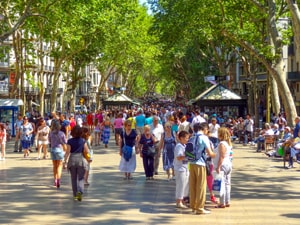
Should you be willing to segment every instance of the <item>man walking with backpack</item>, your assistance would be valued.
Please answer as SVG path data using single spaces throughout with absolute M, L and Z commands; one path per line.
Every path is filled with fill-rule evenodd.
M 190 206 L 193 212 L 197 214 L 209 214 L 211 211 L 204 209 L 205 202 L 206 198 L 206 185 L 207 187 L 206 178 L 206 168 L 205 157 L 202 156 L 206 153 L 212 158 L 214 158 L 215 154 L 212 150 L 210 146 L 210 142 L 207 136 L 208 129 L 208 125 L 205 121 L 205 123 L 196 123 L 194 126 L 194 135 L 197 136 L 196 141 L 194 148 L 196 159 L 190 162 L 190 176 L 189 180 L 190 190 Z

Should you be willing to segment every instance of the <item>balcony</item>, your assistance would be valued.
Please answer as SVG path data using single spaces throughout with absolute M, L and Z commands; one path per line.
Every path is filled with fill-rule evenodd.
M 39 93 L 39 88 L 28 87 L 24 87 L 24 91 L 26 95 L 34 95 Z
M 297 72 L 287 72 L 287 81 L 300 81 L 300 72 L 299 71 Z

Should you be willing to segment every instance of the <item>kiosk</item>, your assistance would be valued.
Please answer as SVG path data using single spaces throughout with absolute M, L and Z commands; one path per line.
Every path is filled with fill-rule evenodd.
M 23 105 L 23 101 L 20 99 L 0 99 L 0 122 L 5 123 L 7 120 L 11 126 L 11 135 L 14 137 L 16 135 L 15 126 L 14 127 L 15 122 L 17 119 L 19 110 L 19 106 Z

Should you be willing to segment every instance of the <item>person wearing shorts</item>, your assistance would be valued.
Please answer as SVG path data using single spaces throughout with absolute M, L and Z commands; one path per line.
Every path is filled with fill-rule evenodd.
M 119 145 L 120 137 L 120 136 L 123 131 L 123 114 L 121 113 L 120 112 L 114 122 L 115 133 L 115 137 L 116 145 Z
M 60 187 L 60 183 L 63 165 L 64 156 L 65 154 L 63 149 L 63 145 L 66 145 L 67 142 L 66 137 L 64 132 L 60 131 L 61 127 L 59 121 L 57 120 L 53 120 L 51 126 L 51 131 L 49 135 L 49 141 L 51 148 L 51 158 L 53 163 L 53 167 L 54 185 L 58 188 Z

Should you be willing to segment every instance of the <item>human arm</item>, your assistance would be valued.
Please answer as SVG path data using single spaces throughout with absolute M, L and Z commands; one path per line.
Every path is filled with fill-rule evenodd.
M 68 143 L 67 145 L 66 152 L 65 152 L 63 164 L 63 168 L 65 169 L 68 162 L 71 149 L 71 147 Z
M 221 168 L 221 167 L 225 157 L 226 153 L 226 148 L 224 144 L 220 143 L 218 147 L 219 155 L 219 159 L 217 164 L 216 171 L 219 175 Z

